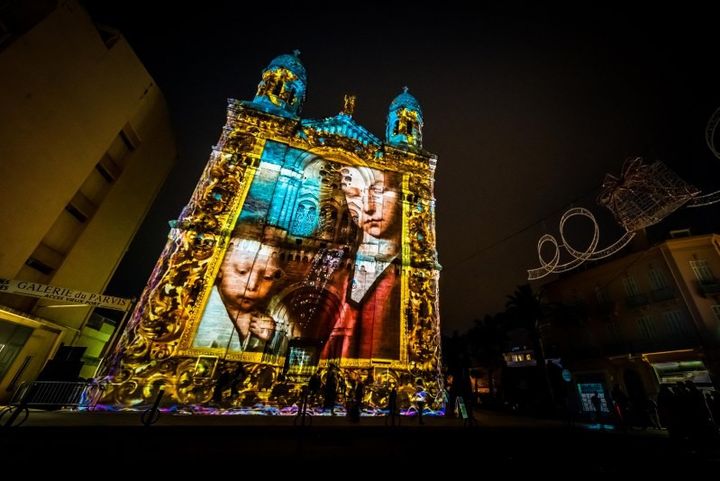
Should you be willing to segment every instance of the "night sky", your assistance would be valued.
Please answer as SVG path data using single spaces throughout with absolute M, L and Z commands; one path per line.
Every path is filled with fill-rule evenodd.
M 537 266 L 536 242 L 545 231 L 556 235 L 559 215 L 571 205 L 589 207 L 602 223 L 600 247 L 610 243 L 621 234 L 594 198 L 606 172 L 618 173 L 625 158 L 637 156 L 664 161 L 688 181 L 707 191 L 720 189 L 720 161 L 712 156 L 704 141 L 705 124 L 720 103 L 717 14 L 707 9 L 687 10 L 610 6 L 537 7 L 531 2 L 510 2 L 511 7 L 489 4 L 468 7 L 445 3 L 441 10 L 413 11 L 398 7 L 355 5 L 359 10 L 342 11 L 314 1 L 312 11 L 300 10 L 302 3 L 198 7 L 169 3 L 151 8 L 139 1 L 83 1 L 96 21 L 120 29 L 166 96 L 179 147 L 179 160 L 108 289 L 109 294 L 138 297 L 166 240 L 169 220 L 176 218 L 189 198 L 224 124 L 227 98 L 252 99 L 262 70 L 276 56 L 298 48 L 308 73 L 308 93 L 302 117 L 319 118 L 337 115 L 345 92 L 357 95 L 356 120 L 382 138 L 388 105 L 406 84 L 422 105 L 425 120 L 424 147 L 439 156 L 436 181 L 438 251 L 441 264 L 441 320 L 444 332 L 467 329 L 475 318 L 501 310 L 515 286 L 527 281 L 526 269 Z M 717 207 L 687 214 L 676 213 L 654 231 L 659 234 L 676 227 L 693 227 L 693 234 L 719 228 Z M 589 234 L 590 224 L 580 220 L 571 229 L 578 233 L 578 247 Z

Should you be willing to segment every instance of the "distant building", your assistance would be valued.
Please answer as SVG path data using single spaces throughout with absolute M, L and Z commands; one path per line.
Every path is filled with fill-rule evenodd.
M 125 39 L 118 33 L 95 25 L 86 12 L 73 0 L 51 2 L 6 2 L 0 10 L 0 155 L 0 277 L 24 280 L 93 292 L 103 292 L 177 157 L 164 97 Z M 102 349 L 114 329 L 87 306 L 57 306 L 58 302 L 0 294 L 0 401 L 22 382 L 34 379 L 61 345 L 85 347 L 83 376 L 92 376 Z
M 720 235 L 711 235 L 678 237 L 589 269 L 566 276 L 545 286 L 546 300 L 576 308 L 584 314 L 573 320 L 553 321 L 543 329 L 543 339 L 548 356 L 561 356 L 565 366 L 570 368 L 585 410 L 591 410 L 590 398 L 597 390 L 607 395 L 617 385 L 632 399 L 656 396 L 661 384 L 672 384 L 678 381 L 692 381 L 704 389 L 719 384 L 720 306 Z

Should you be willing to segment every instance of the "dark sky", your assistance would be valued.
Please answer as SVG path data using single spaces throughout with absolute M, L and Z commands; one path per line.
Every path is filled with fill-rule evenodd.
M 603 223 L 600 245 L 610 244 L 619 233 L 593 199 L 606 171 L 617 173 L 626 157 L 637 156 L 666 162 L 689 181 L 706 190 L 720 187 L 720 163 L 704 144 L 704 128 L 712 112 L 720 106 L 718 15 L 707 7 L 682 10 L 677 6 L 644 8 L 577 2 L 571 6 L 538 7 L 531 2 L 472 3 L 472 8 L 446 3 L 438 10 L 406 11 L 412 2 L 403 2 L 405 8 L 354 4 L 358 11 L 342 11 L 315 1 L 311 11 L 268 1 L 260 5 L 208 6 L 161 3 L 165 8 L 125 0 L 82 2 L 97 21 L 120 29 L 166 96 L 180 151 L 178 162 L 108 289 L 110 294 L 138 297 L 164 244 L 170 219 L 176 218 L 188 200 L 223 126 L 227 98 L 252 99 L 263 68 L 276 56 L 299 48 L 308 73 L 308 94 L 302 116 L 316 119 L 337 114 L 345 92 L 358 96 L 355 119 L 382 138 L 388 105 L 406 84 L 425 110 L 424 147 L 439 156 L 436 178 L 438 248 L 441 265 L 441 319 L 445 332 L 469 327 L 473 319 L 501 310 L 513 287 L 526 281 L 526 269 L 537 265 L 536 240 L 545 232 L 556 233 L 560 211 L 572 204 L 589 207 Z M 695 230 L 718 229 L 718 209 L 706 209 L 690 218 L 677 213 L 660 229 L 692 224 Z M 580 220 L 574 228 L 590 228 Z

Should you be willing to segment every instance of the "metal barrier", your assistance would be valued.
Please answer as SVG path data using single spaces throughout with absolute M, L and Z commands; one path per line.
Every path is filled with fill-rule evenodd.
M 64 381 L 36 381 L 22 384 L 15 392 L 8 406 L 0 411 L 0 426 L 7 415 L 4 427 L 19 426 L 27 420 L 30 408 L 48 410 L 67 408 L 77 408 L 84 407 L 92 410 L 105 387 L 93 379 L 89 381 L 68 382 Z

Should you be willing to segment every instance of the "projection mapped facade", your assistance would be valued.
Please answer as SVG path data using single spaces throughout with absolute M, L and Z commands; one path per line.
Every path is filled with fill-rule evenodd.
M 150 402 L 162 387 L 168 402 L 230 411 L 243 408 L 288 411 L 298 404 L 302 388 L 318 369 L 327 394 L 335 384 L 336 399 L 310 401 L 317 405 L 342 404 L 358 381 L 364 383 L 363 405 L 371 410 L 386 406 L 391 387 L 396 386 L 401 407 L 407 408 L 420 390 L 428 394 L 428 407 L 438 410 L 442 402 L 439 369 L 438 266 L 435 247 L 433 180 L 436 158 L 422 149 L 422 112 L 416 99 L 405 90 L 390 104 L 385 143 L 352 120 L 355 99 L 347 96 L 341 114 L 318 121 L 299 118 L 306 91 L 306 72 L 296 55 L 281 55 L 264 70 L 254 101 L 229 101 L 226 126 L 191 199 L 171 231 L 166 246 L 108 368 L 110 384 L 104 403 L 134 407 Z

